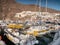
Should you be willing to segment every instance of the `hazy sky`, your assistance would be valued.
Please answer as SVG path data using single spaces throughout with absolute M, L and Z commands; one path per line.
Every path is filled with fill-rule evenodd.
M 47 0 L 47 3 L 48 1 L 47 7 L 50 8 L 58 10 L 60 10 L 60 0 Z M 37 4 L 37 0 L 15 0 L 19 3 L 26 4 Z M 46 5 L 46 1 L 45 3 L 46 0 L 41 0 L 41 1 L 42 4 L 41 4 L 44 8 Z

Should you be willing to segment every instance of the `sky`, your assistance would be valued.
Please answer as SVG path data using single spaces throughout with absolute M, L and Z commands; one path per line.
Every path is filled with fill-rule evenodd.
M 57 10 L 59 10 L 60 12 L 60 0 L 47 0 L 47 7 L 50 8 Z M 37 4 L 37 0 L 16 0 L 16 2 L 24 4 Z M 39 4 L 43 7 L 46 7 L 46 0 L 41 0 L 41 4 Z

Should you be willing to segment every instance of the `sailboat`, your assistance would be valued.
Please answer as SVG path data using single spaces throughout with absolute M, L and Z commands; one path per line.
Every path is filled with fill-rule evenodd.
M 48 33 L 48 32 L 51 32 L 48 30 L 45 29 L 45 27 L 43 28 L 43 26 L 40 25 L 40 28 L 42 28 L 41 30 L 40 29 L 36 29 L 35 28 L 34 29 L 33 28 L 29 30 L 29 29 L 26 31 L 27 33 L 24 35 L 24 34 L 21 34 L 21 32 L 20 32 L 21 29 L 19 30 L 19 29 L 11 29 L 10 27 L 9 29 L 6 30 L 7 33 L 6 33 L 7 38 L 15 44 L 18 45 L 19 43 L 20 45 L 25 45 L 26 44 L 27 45 L 27 43 L 31 44 L 31 45 L 34 44 L 39 41 L 36 40 L 36 36 L 41 35 Z M 39 7 L 39 14 L 41 16 L 41 7 Z M 38 1 L 38 5 L 41 6 L 40 2 L 41 3 L 41 0 L 37 0 Z M 47 0 L 46 0 L 46 12 L 47 12 Z M 33 41 L 34 43 L 32 43 Z M 15 30 L 13 31 L 13 30 Z M 41 19 L 41 18 L 40 18 Z M 15 27 L 15 26 L 14 26 Z M 37 27 L 37 26 L 36 26 Z M 39 26 L 38 27 L 39 27 Z M 31 27 L 30 27 L 31 28 Z M 33 38 L 33 39 L 32 39 Z

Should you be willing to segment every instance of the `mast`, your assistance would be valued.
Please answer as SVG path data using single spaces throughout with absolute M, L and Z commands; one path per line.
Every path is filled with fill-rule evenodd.
M 47 0 L 46 1 L 46 13 L 47 11 Z
M 39 11 L 39 15 L 41 15 L 41 0 L 38 0 Z
M 38 14 L 39 12 L 38 18 L 41 14 L 41 0 L 37 0 L 37 4 Z

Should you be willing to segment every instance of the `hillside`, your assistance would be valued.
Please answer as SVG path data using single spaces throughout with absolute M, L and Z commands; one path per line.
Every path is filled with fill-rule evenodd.
M 18 3 L 14 0 L 0 0 L 0 13 L 1 17 L 0 15 L 1 19 L 4 18 L 8 18 L 6 17 L 10 18 L 14 18 L 13 17 L 15 14 L 16 13 L 23 11 L 39 11 L 39 10 L 38 6 L 34 5 L 27 5 Z M 52 9 L 48 8 L 47 11 L 53 13 L 60 13 L 60 11 L 59 11 Z M 45 12 L 45 7 L 40 7 L 42 12 Z

